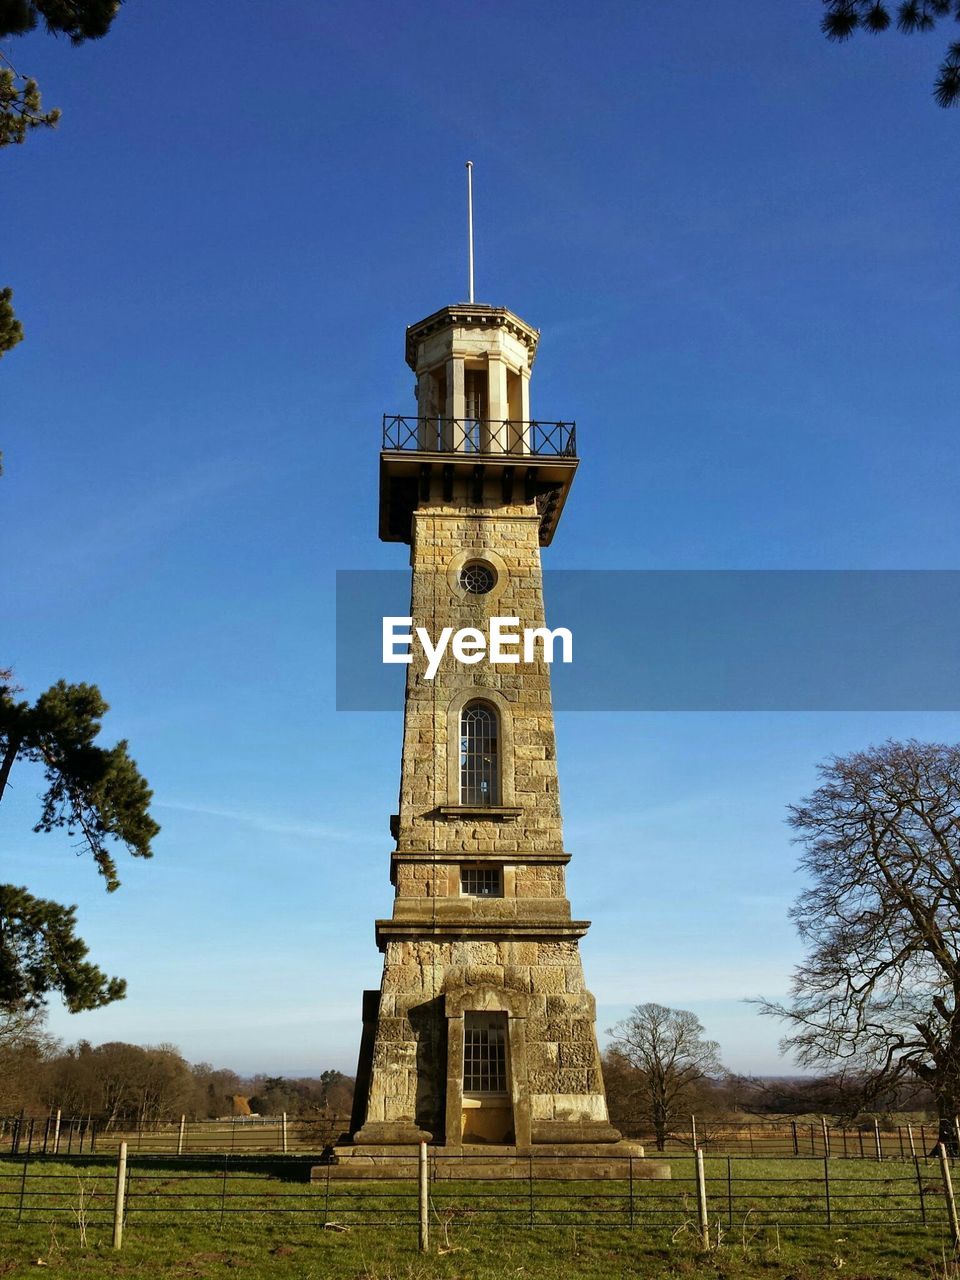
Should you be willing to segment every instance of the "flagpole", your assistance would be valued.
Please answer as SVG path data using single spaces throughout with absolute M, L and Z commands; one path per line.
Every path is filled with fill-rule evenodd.
M 467 174 L 468 214 L 468 267 L 469 303 L 474 304 L 474 243 L 473 220 L 472 161 L 466 161 Z

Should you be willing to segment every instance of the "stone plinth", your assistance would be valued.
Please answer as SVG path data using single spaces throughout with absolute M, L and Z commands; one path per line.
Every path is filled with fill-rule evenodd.
M 541 1145 L 526 1149 L 513 1146 L 486 1146 L 478 1148 L 463 1148 L 460 1154 L 450 1155 L 439 1149 L 431 1163 L 431 1176 L 434 1181 L 511 1180 L 545 1179 L 570 1181 L 671 1179 L 670 1165 L 663 1160 L 646 1160 L 641 1144 L 621 1141 L 610 1145 L 585 1144 Z M 311 1168 L 311 1181 L 395 1180 L 416 1181 L 418 1174 L 418 1153 L 406 1145 L 360 1148 L 345 1145 L 334 1148 L 334 1161 Z

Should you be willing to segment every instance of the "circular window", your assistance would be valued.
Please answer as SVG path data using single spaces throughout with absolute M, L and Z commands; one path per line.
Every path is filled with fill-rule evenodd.
M 459 579 L 460 585 L 468 594 L 481 595 L 489 593 L 496 584 L 496 574 L 492 567 L 482 562 L 476 561 L 466 563 L 460 572 Z

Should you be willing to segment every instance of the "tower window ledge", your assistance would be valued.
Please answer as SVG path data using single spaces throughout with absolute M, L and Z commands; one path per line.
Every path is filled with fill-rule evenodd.
M 499 821 L 519 818 L 523 812 L 522 807 L 516 806 L 483 805 L 471 804 L 457 804 L 455 805 L 439 805 L 437 811 L 441 817 L 452 819 L 469 818 Z

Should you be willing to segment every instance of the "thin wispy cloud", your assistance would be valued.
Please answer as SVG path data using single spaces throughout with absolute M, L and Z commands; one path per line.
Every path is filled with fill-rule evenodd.
M 353 843 L 369 843 L 369 834 L 361 830 L 352 830 L 335 827 L 330 824 L 286 819 L 277 816 L 189 802 L 167 800 L 155 803 L 154 808 L 198 815 L 247 826 L 258 831 L 274 835 L 284 835 L 304 839 Z
M 160 481 L 154 480 L 148 489 L 136 492 L 122 503 L 114 502 L 109 509 L 101 512 L 84 528 L 76 529 L 71 539 L 58 541 L 52 549 L 52 558 L 60 559 L 62 566 L 87 564 L 92 556 L 99 564 L 106 558 L 128 555 L 144 546 L 156 543 L 217 501 L 254 478 L 256 471 L 250 463 L 229 457 L 216 457 Z

